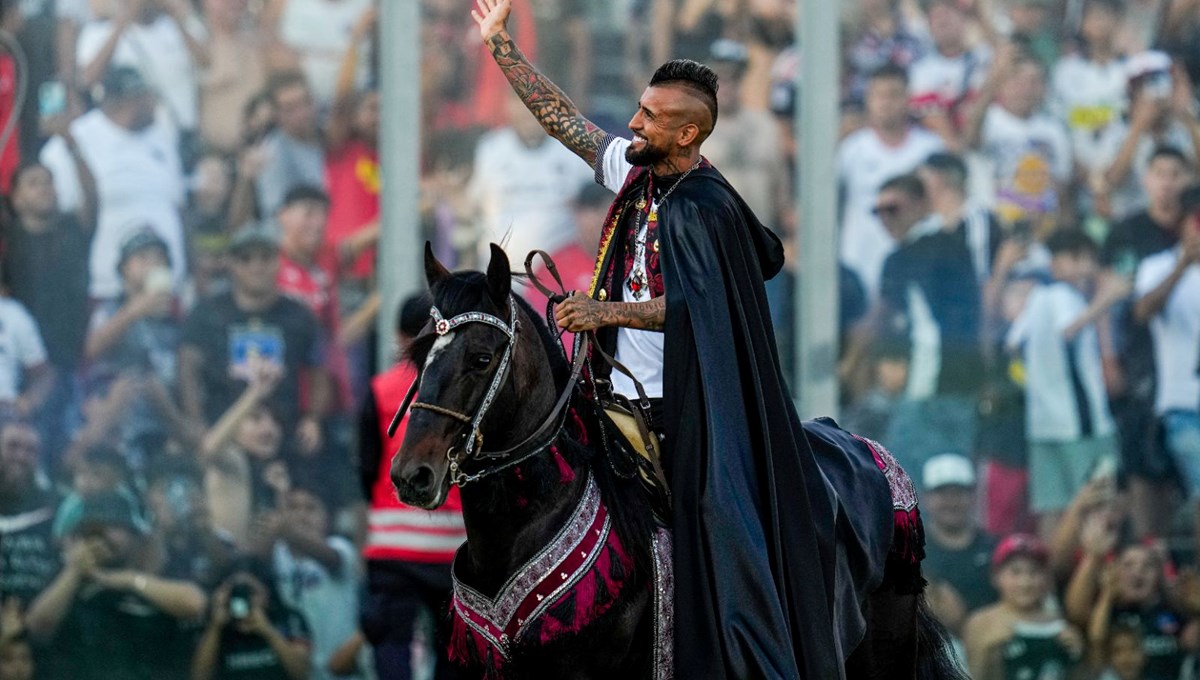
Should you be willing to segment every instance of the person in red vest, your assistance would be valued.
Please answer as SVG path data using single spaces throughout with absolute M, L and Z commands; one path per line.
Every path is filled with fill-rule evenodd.
M 379 680 L 407 680 L 411 677 L 414 624 L 424 608 L 431 611 L 436 622 L 448 606 L 451 590 L 451 564 L 456 550 L 466 539 L 458 487 L 452 487 L 445 503 L 433 512 L 407 506 L 398 500 L 389 475 L 392 459 L 403 439 L 407 421 L 402 420 L 393 438 L 389 438 L 386 431 L 395 411 L 417 376 L 417 368 L 404 358 L 387 371 L 373 378 L 360 417 L 359 462 L 363 487 L 369 502 L 368 530 L 364 551 L 367 567 L 368 594 L 363 603 L 361 625 L 364 636 L 373 646 Z M 412 297 L 402 304 L 398 318 L 397 341 L 401 354 L 429 320 L 430 299 L 423 297 Z M 446 645 L 434 642 L 438 680 L 456 677 L 445 655 Z

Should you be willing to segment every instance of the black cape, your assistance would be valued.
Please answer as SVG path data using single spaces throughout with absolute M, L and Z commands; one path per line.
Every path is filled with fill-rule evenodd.
M 764 286 L 783 266 L 783 247 L 715 168 L 701 168 L 684 181 L 659 210 L 664 286 L 667 299 L 664 378 L 665 459 L 674 498 L 674 529 L 676 674 L 681 678 L 799 678 L 823 680 L 844 677 L 843 663 L 866 632 L 861 603 L 880 584 L 893 535 L 893 512 L 888 483 L 865 445 L 828 421 L 801 422 L 782 376 Z

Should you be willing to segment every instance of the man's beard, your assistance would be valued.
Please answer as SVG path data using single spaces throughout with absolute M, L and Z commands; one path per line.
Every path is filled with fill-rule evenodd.
M 647 140 L 642 148 L 636 149 L 632 146 L 628 147 L 625 152 L 626 161 L 632 165 L 638 167 L 649 167 L 667 159 L 669 156 L 669 150 L 665 149 L 656 148 Z

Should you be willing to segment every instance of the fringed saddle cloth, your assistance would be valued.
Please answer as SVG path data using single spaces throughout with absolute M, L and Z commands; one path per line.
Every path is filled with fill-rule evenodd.
M 854 435 L 855 439 L 866 445 L 871 452 L 877 466 L 887 479 L 893 501 L 894 521 L 894 532 L 891 550 L 888 556 L 888 573 L 893 575 L 893 585 L 902 593 L 920 593 L 925 585 L 920 572 L 920 563 L 924 558 L 925 538 L 919 512 L 916 491 L 912 480 L 887 449 L 876 441 Z
M 619 601 L 633 574 L 633 561 L 615 531 L 594 479 L 589 475 L 586 488 L 573 514 L 549 545 L 516 572 L 493 599 L 480 594 L 457 578 L 463 547 L 456 556 L 453 568 L 452 628 L 449 659 L 459 664 L 484 666 L 487 677 L 499 677 L 514 648 L 538 646 L 581 631 L 607 613 Z M 659 531 L 654 540 L 655 679 L 664 680 L 673 676 L 673 578 L 669 532 Z

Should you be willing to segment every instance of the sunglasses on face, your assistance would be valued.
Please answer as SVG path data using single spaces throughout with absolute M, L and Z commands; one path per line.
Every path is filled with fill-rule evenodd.
M 878 217 L 889 217 L 894 216 L 900 212 L 902 208 L 901 204 L 896 204 L 883 204 L 877 205 L 872 208 L 872 214 Z

